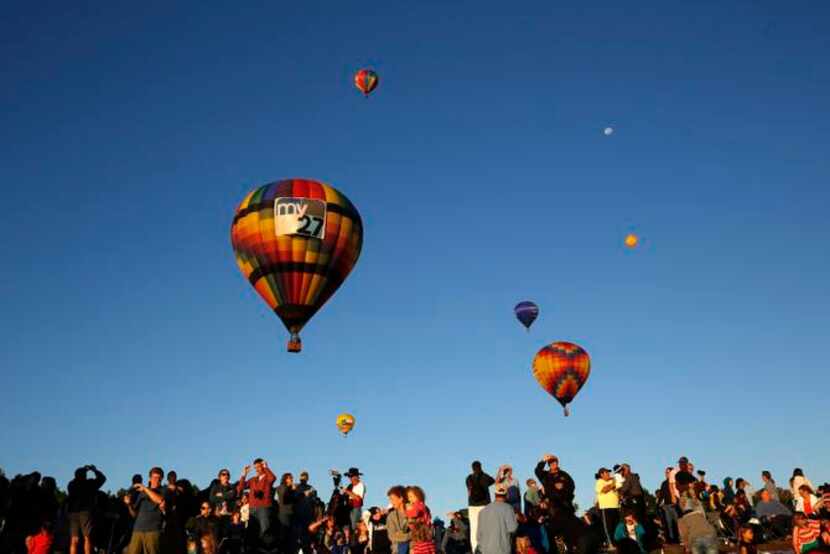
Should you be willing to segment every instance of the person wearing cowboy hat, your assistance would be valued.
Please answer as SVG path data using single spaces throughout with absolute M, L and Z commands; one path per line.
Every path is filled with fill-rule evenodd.
M 361 518 L 363 504 L 366 491 L 365 485 L 360 478 L 362 475 L 357 468 L 351 467 L 344 475 L 350 479 L 350 483 L 343 491 L 348 498 L 349 504 L 351 508 L 350 517 L 352 530 L 356 527 Z

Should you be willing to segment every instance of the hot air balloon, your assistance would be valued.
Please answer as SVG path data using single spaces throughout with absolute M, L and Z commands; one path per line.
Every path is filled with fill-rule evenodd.
M 515 306 L 514 309 L 515 316 L 528 331 L 533 322 L 535 321 L 539 314 L 539 307 L 534 303 L 530 301 L 522 301 Z
M 343 413 L 337 416 L 336 425 L 338 429 L 343 435 L 345 438 L 348 434 L 354 427 L 356 422 L 355 417 L 348 413 Z
M 638 246 L 640 238 L 634 233 L 629 233 L 625 238 L 624 242 L 626 247 L 632 249 Z
M 231 228 L 231 240 L 237 263 L 242 273 L 266 303 L 282 321 L 290 333 L 288 352 L 298 352 L 302 349 L 299 332 L 340 286 L 355 266 L 361 251 L 363 235 L 362 221 L 356 208 L 343 194 L 329 185 L 306 179 L 288 179 L 261 186 L 248 194 L 238 207 Z
M 588 379 L 590 372 L 590 358 L 587 352 L 578 345 L 567 342 L 554 342 L 544 347 L 538 352 L 533 361 L 533 375 L 543 389 L 555 398 L 563 406 L 565 416 L 569 415 L 568 404 L 572 401 L 578 392 Z
M 376 72 L 370 69 L 360 69 L 355 73 L 354 80 L 355 85 L 364 95 L 366 97 L 378 86 L 379 78 Z

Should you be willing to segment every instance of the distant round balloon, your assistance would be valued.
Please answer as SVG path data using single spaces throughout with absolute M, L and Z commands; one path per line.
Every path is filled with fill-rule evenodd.
M 338 429 L 343 435 L 344 437 L 348 435 L 349 432 L 351 432 L 355 425 L 356 421 L 353 415 L 347 413 L 343 413 L 338 415 L 336 421 L 336 425 Z
M 553 342 L 539 350 L 532 363 L 533 375 L 541 387 L 558 401 L 563 407 L 565 416 L 569 415 L 568 404 L 572 401 L 589 377 L 591 364 L 589 355 L 584 349 L 574 343 L 566 342 Z
M 606 127 L 603 132 L 604 132 L 605 135 L 608 136 L 612 135 L 614 132 L 614 128 L 612 127 Z
M 524 327 L 529 330 L 530 327 L 537 318 L 539 314 L 539 307 L 534 303 L 530 301 L 523 301 L 514 306 L 514 312 L 516 317 Z
M 639 244 L 640 240 L 638 236 L 633 233 L 629 233 L 625 238 L 625 246 L 631 249 L 636 248 Z
M 370 69 L 360 69 L 355 73 L 354 80 L 355 86 L 367 97 L 378 86 L 379 80 L 378 74 L 374 71 Z

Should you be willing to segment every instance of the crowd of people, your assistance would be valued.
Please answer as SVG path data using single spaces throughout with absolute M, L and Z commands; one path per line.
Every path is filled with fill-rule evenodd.
M 779 488 L 769 470 L 761 473 L 763 485 L 756 492 L 747 479 L 726 477 L 721 486 L 707 483 L 706 473 L 681 456 L 676 466 L 667 467 L 661 487 L 650 495 L 628 463 L 599 468 L 596 474 L 594 506 L 577 516 L 574 479 L 560 467 L 558 458 L 547 453 L 534 468 L 535 479 L 527 479 L 524 492 L 510 465 L 502 465 L 491 477 L 477 460 L 466 480 L 468 506 L 448 514 L 447 524 L 430 513 L 422 487 L 397 485 L 388 488 L 386 506 L 365 506 L 366 486 L 357 467 L 342 473 L 331 470 L 333 491 L 325 502 L 309 482 L 308 472 L 300 472 L 298 482 L 290 472 L 277 477 L 264 459 L 245 466 L 236 480 L 223 468 L 205 490 L 158 467 L 133 477 L 131 486 L 114 495 L 101 492 L 107 477 L 92 464 L 77 469 L 64 494 L 52 478 L 35 473 L 15 476 L 10 482 L 0 471 L 0 552 L 12 554 L 86 553 L 169 554 L 240 554 L 250 552 L 278 552 L 284 554 L 549 554 L 592 554 L 606 551 L 643 554 L 678 543 L 690 554 L 714 554 L 726 546 L 743 554 L 756 554 L 758 543 L 789 540 L 794 554 L 830 552 L 830 485 L 814 486 L 799 468 L 794 471 L 787 488 Z

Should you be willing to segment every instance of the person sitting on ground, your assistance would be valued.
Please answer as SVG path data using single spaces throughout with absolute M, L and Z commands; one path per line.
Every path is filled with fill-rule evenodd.
M 685 545 L 686 551 L 696 554 L 718 554 L 717 535 L 715 528 L 707 520 L 702 504 L 695 494 L 692 486 L 694 479 L 690 474 L 686 479 L 678 478 L 677 483 L 679 497 L 680 515 L 678 525 L 682 543 Z
M 739 543 L 738 546 L 738 554 L 757 554 L 757 548 L 755 544 L 754 530 L 752 526 L 747 525 L 739 528 L 737 535 Z
M 214 514 L 211 504 L 207 501 L 203 501 L 200 506 L 200 512 L 198 516 L 189 519 L 186 525 L 186 529 L 195 535 L 202 547 L 203 551 L 217 544 L 217 536 L 220 520 Z
M 638 520 L 636 511 L 631 508 L 626 508 L 623 512 L 623 519 L 618 523 L 614 532 L 614 541 L 618 546 L 618 550 L 625 550 L 632 544 L 627 541 L 633 541 L 636 545 L 640 553 L 646 554 L 645 530 Z

